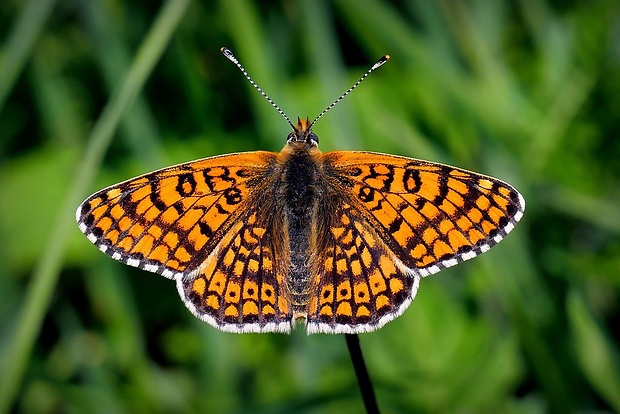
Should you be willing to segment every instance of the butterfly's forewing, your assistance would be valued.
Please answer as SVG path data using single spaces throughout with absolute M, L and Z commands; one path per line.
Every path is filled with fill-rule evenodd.
M 245 306 L 256 326 L 276 330 L 283 330 L 281 322 L 288 317 L 287 308 L 282 302 L 289 300 L 283 277 L 272 264 L 274 260 L 273 243 L 263 243 L 262 235 L 267 227 L 261 220 L 266 214 L 256 215 L 255 202 L 259 201 L 277 154 L 259 151 L 218 156 L 167 168 L 138 177 L 104 189 L 87 198 L 77 210 L 76 215 L 80 230 L 102 251 L 119 261 L 177 280 L 179 292 L 190 310 L 206 321 L 219 328 L 235 331 L 237 325 L 244 320 L 231 318 L 232 308 L 225 310 L 231 305 L 237 305 L 237 312 Z M 242 270 L 230 266 L 231 254 L 243 265 L 242 255 L 247 255 L 246 267 Z M 233 278 L 219 286 L 221 275 L 231 271 Z M 251 309 L 254 298 L 258 310 Z M 251 260 L 257 254 L 258 266 Z M 235 286 L 240 288 L 238 295 L 235 299 Z M 250 288 L 252 283 L 257 285 L 256 291 Z
M 326 170 L 331 177 L 331 183 L 342 195 L 342 205 L 333 209 L 348 237 L 355 244 L 365 243 L 373 262 L 365 266 L 357 246 L 341 250 L 340 259 L 347 263 L 330 271 L 316 273 L 312 287 L 319 292 L 331 288 L 335 281 L 349 279 L 352 285 L 372 287 L 368 276 L 381 274 L 383 291 L 375 299 L 375 312 L 368 318 L 361 318 L 359 310 L 366 306 L 358 296 L 352 295 L 347 301 L 351 311 L 335 296 L 318 296 L 318 303 L 309 305 L 308 325 L 315 331 L 332 332 L 362 332 L 376 329 L 402 313 L 414 297 L 420 277 L 430 275 L 487 251 L 513 229 L 516 222 L 522 217 L 525 205 L 523 197 L 511 186 L 497 179 L 449 166 L 401 157 L 367 152 L 337 151 L 324 154 Z M 328 247 L 321 255 L 328 264 L 337 252 L 330 252 Z M 384 295 L 387 299 L 386 312 L 379 312 L 378 303 L 385 303 Z M 331 308 L 334 316 L 330 320 L 326 315 Z M 326 234 L 318 237 L 329 240 L 332 235 Z M 402 286 L 409 291 L 404 300 Z M 351 322 L 347 322 L 349 315 L 355 316 Z M 374 250 L 370 248 L 371 243 L 376 244 Z M 374 235 L 377 241 L 369 242 Z

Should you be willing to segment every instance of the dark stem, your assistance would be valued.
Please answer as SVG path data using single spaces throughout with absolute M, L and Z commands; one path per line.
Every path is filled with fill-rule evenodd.
M 359 339 L 357 334 L 345 334 L 347 344 L 349 352 L 355 371 L 360 391 L 362 395 L 367 414 L 378 414 L 379 410 L 374 391 L 368 373 L 360 346 Z

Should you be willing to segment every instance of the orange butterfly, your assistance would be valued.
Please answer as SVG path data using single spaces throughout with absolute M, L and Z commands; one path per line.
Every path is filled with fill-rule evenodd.
M 116 260 L 176 280 L 179 295 L 192 314 L 223 331 L 239 333 L 252 332 L 290 332 L 297 321 L 305 322 L 308 333 L 356 333 L 374 331 L 403 313 L 414 298 L 421 278 L 484 253 L 511 231 L 524 212 L 525 200 L 513 187 L 497 179 L 450 166 L 408 158 L 369 152 L 347 151 L 320 152 L 312 126 L 323 115 L 364 80 L 368 74 L 386 62 L 390 56 L 382 57 L 351 87 L 313 121 L 299 119 L 296 126 L 254 82 L 228 49 L 221 51 L 240 68 L 252 85 L 285 117 L 293 129 L 281 153 L 258 151 L 216 156 L 155 171 L 106 188 L 85 199 L 75 214 L 80 229 L 94 245 Z

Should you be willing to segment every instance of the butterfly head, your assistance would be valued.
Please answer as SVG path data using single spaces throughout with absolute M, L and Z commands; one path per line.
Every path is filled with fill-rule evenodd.
M 312 147 L 317 147 L 319 140 L 318 136 L 311 131 L 312 124 L 309 120 L 309 117 L 304 120 L 298 118 L 297 126 L 293 126 L 293 131 L 288 135 L 287 140 L 287 144 L 298 143 L 304 143 Z

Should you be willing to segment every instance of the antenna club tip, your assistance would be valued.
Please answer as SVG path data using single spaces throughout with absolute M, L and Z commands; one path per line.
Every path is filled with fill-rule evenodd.
M 223 55 L 230 60 L 236 63 L 237 63 L 237 59 L 235 58 L 233 54 L 229 49 L 225 47 L 221 47 L 220 50 Z
M 384 64 L 391 58 L 390 55 L 387 54 L 383 56 L 378 60 L 375 63 L 370 69 L 370 71 L 373 71 Z

